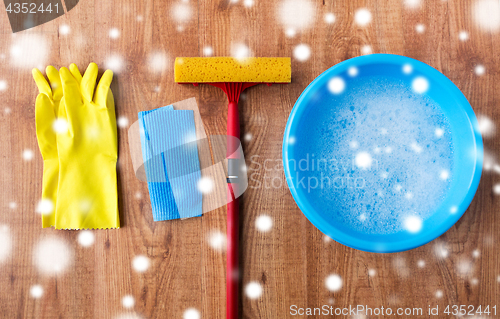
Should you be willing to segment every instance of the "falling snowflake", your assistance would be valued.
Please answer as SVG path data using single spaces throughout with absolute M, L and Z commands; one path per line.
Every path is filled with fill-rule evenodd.
M 459 34 L 459 40 L 464 41 L 465 41 L 469 39 L 469 35 L 468 32 L 465 31 L 461 31 Z
M 68 122 L 63 118 L 59 118 L 53 121 L 52 127 L 53 131 L 58 134 L 63 134 L 67 132 L 69 128 Z
M 451 214 L 455 214 L 458 210 L 458 207 L 457 206 L 454 206 L 450 207 L 450 212 Z
M 132 264 L 133 268 L 138 272 L 142 272 L 140 273 L 147 271 L 150 265 L 150 259 L 143 255 L 139 255 L 133 258 Z
M 437 257 L 444 258 L 448 257 L 449 252 L 448 251 L 446 247 L 441 243 L 437 243 L 435 246 L 435 252 L 437 256 Z
M 12 201 L 13 202 L 9 202 L 9 208 L 12 209 L 16 209 L 17 207 L 17 203 Z
M 424 33 L 425 30 L 425 26 L 422 24 L 417 24 L 415 28 L 416 32 L 419 33 Z
M 50 46 L 45 39 L 41 35 L 33 33 L 27 33 L 16 36 L 10 50 L 11 66 L 27 69 L 31 69 L 35 67 L 39 67 L 46 65 L 46 61 L 49 55 Z
M 292 28 L 295 30 L 304 30 L 310 27 L 314 21 L 315 13 L 315 9 L 313 5 L 310 1 L 306 0 L 284 0 L 276 13 L 278 13 L 278 18 L 285 27 L 286 28 Z
M 328 90 L 333 94 L 337 95 L 341 93 L 345 90 L 345 81 L 340 77 L 333 77 L 333 78 L 329 80 L 327 86 L 328 86 Z
M 361 8 L 356 11 L 355 14 L 354 18 L 356 23 L 360 26 L 367 26 L 372 20 L 372 15 L 370 11 L 366 8 Z
M 475 67 L 475 71 L 476 75 L 481 76 L 485 74 L 485 68 L 484 66 L 480 64 Z
M 442 298 L 443 296 L 443 292 L 441 290 L 437 290 L 435 294 L 436 298 Z
M 471 280 L 471 284 L 473 285 L 477 285 L 479 282 L 480 281 L 476 278 L 472 278 Z
M 149 54 L 148 57 L 147 61 L 148 67 L 151 72 L 159 74 L 160 73 L 166 69 L 168 65 L 168 61 L 167 57 L 165 53 L 160 51 L 154 51 Z
M 404 64 L 402 68 L 403 73 L 406 74 L 411 74 L 413 70 L 413 68 L 411 64 Z
M 304 44 L 298 44 L 294 49 L 293 54 L 296 60 L 303 62 L 308 60 L 310 58 L 311 52 L 310 48 L 308 45 Z
M 441 138 L 444 134 L 444 130 L 441 128 L 436 128 L 435 131 L 435 135 L 437 138 Z
M 183 315 L 183 319 L 199 319 L 201 318 L 201 314 L 200 313 L 197 309 L 193 308 L 187 308 Z
M 423 223 L 421 218 L 417 216 L 410 216 L 406 218 L 404 222 L 405 229 L 409 231 L 411 233 L 417 233 L 422 229 L 422 225 Z
M 364 45 L 361 49 L 361 54 L 363 55 L 367 55 L 372 54 L 372 49 L 370 45 Z
M 12 238 L 11 236 L 9 227 L 6 225 L 0 225 L 0 264 L 6 261 L 10 254 L 12 249 Z
M 214 187 L 214 183 L 212 179 L 208 177 L 201 177 L 198 182 L 197 184 L 197 188 L 200 193 L 204 194 L 208 194 L 212 192 Z
M 330 24 L 334 23 L 336 19 L 335 15 L 332 13 L 327 13 L 324 15 L 324 19 L 325 23 Z
M 360 168 L 365 170 L 371 167 L 372 161 L 372 159 L 371 155 L 367 152 L 359 152 L 355 157 L 355 162 L 356 166 Z
M 413 151 L 417 153 L 421 153 L 423 149 L 422 148 L 421 146 L 414 142 L 414 144 L 413 142 L 410 146 Z
M 285 33 L 287 37 L 291 38 L 295 37 L 296 34 L 296 30 L 292 28 L 288 28 L 290 29 L 287 29 Z
M 182 24 L 186 23 L 190 20 L 192 15 L 192 11 L 191 6 L 185 3 L 185 2 L 175 4 L 172 8 L 171 15 L 174 20 L 178 23 Z
M 369 269 L 368 272 L 368 274 L 370 277 L 374 277 L 376 274 L 376 270 L 374 269 Z
M 288 138 L 288 144 L 293 145 L 296 143 L 296 137 L 291 136 L 291 137 Z
M 125 68 L 125 64 L 124 60 L 121 56 L 117 55 L 111 55 L 110 57 L 106 59 L 105 64 L 105 66 L 106 68 L 111 70 L 116 73 L 120 73 Z
M 86 230 L 81 230 L 78 236 L 78 242 L 81 246 L 85 247 L 89 247 L 94 244 L 95 238 L 94 234 L 92 231 Z
M 142 22 L 144 18 L 143 17 L 142 15 L 138 15 L 136 18 L 136 21 L 141 22 Z
M 129 295 L 127 295 L 122 298 L 122 304 L 124 308 L 133 308 L 135 304 L 135 300 L 133 296 Z
M 34 152 L 30 149 L 25 149 L 22 154 L 23 159 L 26 161 L 31 161 L 34 157 Z
M 65 241 L 55 237 L 50 237 L 40 241 L 34 251 L 34 262 L 40 272 L 50 275 L 54 275 L 62 272 L 72 263 L 73 255 L 72 251 Z
M 213 48 L 211 46 L 207 46 L 203 48 L 203 54 L 208 57 L 213 55 Z
M 141 199 L 142 197 L 142 193 L 140 192 L 136 192 L 135 195 L 136 200 L 137 199 Z
M 37 205 L 36 212 L 43 215 L 49 215 L 53 212 L 55 207 L 53 201 L 50 199 L 45 198 L 40 200 Z
M 5 91 L 7 88 L 7 82 L 4 80 L 0 80 L 0 92 L 3 91 Z
M 231 56 L 237 59 L 244 59 L 250 57 L 252 54 L 251 50 L 245 44 L 239 43 L 235 43 L 231 45 Z
M 244 4 L 245 7 L 249 8 L 255 5 L 253 4 L 255 3 L 254 0 L 244 0 L 243 4 Z
M 332 274 L 327 277 L 325 281 L 326 288 L 330 291 L 335 292 L 339 291 L 342 288 L 343 284 L 342 278 L 338 275 L 336 274 Z
M 420 268 L 424 268 L 426 264 L 424 260 L 420 260 L 417 262 L 417 266 Z
M 251 282 L 247 284 L 245 288 L 245 292 L 248 298 L 253 299 L 257 299 L 262 295 L 262 291 L 263 291 L 262 287 L 259 283 L 255 282 Z
M 220 251 L 226 249 L 227 239 L 226 235 L 219 231 L 214 231 L 210 233 L 208 240 L 208 242 L 211 248 L 215 250 L 219 250 Z
M 480 256 L 480 251 L 477 249 L 476 249 L 472 252 L 472 256 L 475 258 L 479 258 Z
M 421 0 L 404 0 L 404 6 L 410 9 L 415 9 L 421 7 Z
M 273 225 L 273 222 L 270 216 L 264 215 L 260 215 L 262 216 L 257 217 L 256 222 L 256 226 L 259 231 L 263 232 L 267 232 L 271 230 Z
M 485 137 L 490 137 L 494 135 L 496 130 L 495 124 L 494 123 L 491 119 L 486 116 L 482 115 L 479 115 L 478 118 L 479 130 L 482 136 Z
M 253 137 L 251 133 L 246 133 L 244 136 L 244 140 L 248 142 L 252 140 L 252 136 Z
M 350 148 L 353 149 L 357 149 L 359 146 L 359 142 L 355 141 L 351 141 L 349 144 Z
M 440 176 L 439 174 L 440 179 L 445 180 L 447 180 L 449 177 L 449 171 L 445 170 L 443 170 L 440 172 Z
M 500 2 L 497 0 L 480 0 L 475 2 L 473 9 L 473 17 L 475 21 L 479 28 L 485 31 L 494 32 L 498 31 L 500 28 Z
M 358 68 L 354 67 L 350 67 L 348 70 L 348 75 L 352 77 L 353 77 L 357 76 L 359 72 Z
M 7 107 L 4 109 L 4 113 L 6 114 L 10 114 L 11 112 L 11 108 Z
M 120 116 L 117 120 L 118 127 L 123 128 L 124 128 L 128 127 L 129 123 L 129 122 L 128 118 L 124 116 Z
M 423 77 L 419 76 L 420 77 L 417 77 L 413 80 L 412 85 L 413 90 L 417 93 L 422 94 L 428 91 L 429 87 L 429 83 L 427 79 Z
M 120 30 L 116 28 L 113 28 L 109 30 L 109 37 L 112 39 L 116 39 L 120 37 Z
M 32 297 L 33 298 L 37 299 L 42 297 L 44 292 L 44 291 L 41 285 L 33 285 L 30 289 L 30 294 Z

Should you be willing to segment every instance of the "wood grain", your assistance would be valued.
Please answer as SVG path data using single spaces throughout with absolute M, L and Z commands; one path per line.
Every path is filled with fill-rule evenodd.
M 290 305 L 305 307 L 364 305 L 372 307 L 422 307 L 426 311 L 428 306 L 455 304 L 492 306 L 500 300 L 500 259 L 496 245 L 500 238 L 499 198 L 491 191 L 500 178 L 495 172 L 485 172 L 471 206 L 457 224 L 435 241 L 408 252 L 381 255 L 357 251 L 325 238 L 299 211 L 286 185 L 282 170 L 267 171 L 258 168 L 267 161 L 280 161 L 282 136 L 289 113 L 301 92 L 319 74 L 340 61 L 361 55 L 364 46 L 369 45 L 374 53 L 389 53 L 405 55 L 427 63 L 441 71 L 461 89 L 477 113 L 487 116 L 496 122 L 500 119 L 499 92 L 500 36 L 479 30 L 472 19 L 472 0 L 424 1 L 421 8 L 407 9 L 400 0 L 310 0 L 316 14 L 311 27 L 288 38 L 276 14 L 281 1 L 255 1 L 253 7 L 246 7 L 243 1 L 214 0 L 200 1 L 98 1 L 82 0 L 73 10 L 56 20 L 12 36 L 6 14 L 0 14 L 0 79 L 7 82 L 8 88 L 0 93 L 0 149 L 4 152 L 0 159 L 0 224 L 8 226 L 13 245 L 10 256 L 0 264 L 0 318 L 118 318 L 122 314 L 136 315 L 142 318 L 181 318 L 188 308 L 198 309 L 204 318 L 225 318 L 225 253 L 210 248 L 209 237 L 213 231 L 225 232 L 225 208 L 220 208 L 199 218 L 153 223 L 146 184 L 136 179 L 130 159 L 126 129 L 119 130 L 119 186 L 121 230 L 95 231 L 95 243 L 86 249 L 78 244 L 78 232 L 42 229 L 35 208 L 40 196 L 43 163 L 38 151 L 35 132 L 34 103 L 37 92 L 29 68 L 17 67 L 12 63 L 9 51 L 13 42 L 26 35 L 39 35 L 50 46 L 44 63 L 62 67 L 74 62 L 82 68 L 95 61 L 103 71 L 111 56 L 121 57 L 123 64 L 112 84 L 118 116 L 127 117 L 131 123 L 137 119 L 137 113 L 193 97 L 198 101 L 205 128 L 209 135 L 225 134 L 226 125 L 226 99 L 222 92 L 210 86 L 179 86 L 173 82 L 173 59 L 177 56 L 204 56 L 204 47 L 211 46 L 216 56 L 232 55 L 231 47 L 237 44 L 247 45 L 255 56 L 292 56 L 296 44 L 305 43 L 311 48 L 311 57 L 304 63 L 292 58 L 292 83 L 288 85 L 258 86 L 247 90 L 240 104 L 241 130 L 253 138 L 243 141 L 252 180 L 241 202 L 241 283 L 240 314 L 242 318 L 291 318 Z M 51 237 L 64 240 L 73 252 L 72 263 L 64 273 L 47 277 L 37 270 L 33 257 L 40 240 Z M 354 23 L 354 12 L 364 6 L 373 14 L 372 22 L 365 28 Z M 264 234 L 255 229 L 255 220 L 264 213 L 272 217 L 273 230 Z M 325 279 L 332 273 L 343 278 L 343 288 L 334 294 L 325 288 Z M 154 53 L 165 53 L 167 67 L 157 72 L 150 68 L 148 61 Z M 251 281 L 263 286 L 263 296 L 254 300 L 245 297 L 244 288 Z M 150 258 L 150 268 L 141 274 L 133 269 L 132 261 L 138 254 Z M 188 20 L 181 24 L 172 17 L 172 9 L 181 4 L 191 9 Z M 486 150 L 494 156 L 500 147 L 499 140 L 493 137 L 484 140 Z M 31 297 L 30 288 L 37 283 L 43 287 L 45 293 L 38 300 Z M 126 294 L 136 298 L 132 310 L 122 307 L 122 299 Z M 24 149 L 32 149 L 36 155 L 32 161 L 22 161 Z M 324 23 L 323 15 L 330 12 L 336 15 L 335 24 Z M 114 40 L 107 35 L 111 27 L 120 30 L 120 36 Z M 437 258 L 436 247 L 446 247 L 447 258 Z M 469 262 L 472 268 L 465 274 L 458 271 L 463 262 Z M 477 77 L 474 67 L 483 64 L 487 72 Z M 460 41 L 458 35 L 463 29 L 469 33 L 468 41 Z M 61 25 L 68 25 L 71 31 L 67 36 L 58 31 Z M 426 26 L 421 34 L 414 29 L 420 23 Z M 279 187 L 263 185 L 272 179 Z M 476 249 L 480 257 L 472 257 Z

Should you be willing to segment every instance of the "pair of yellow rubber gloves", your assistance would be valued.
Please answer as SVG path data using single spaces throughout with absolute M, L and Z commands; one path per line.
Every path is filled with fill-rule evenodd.
M 106 70 L 97 85 L 98 66 L 94 63 L 90 63 L 83 77 L 75 64 L 70 65 L 69 70 L 64 67 L 59 70 L 52 66 L 46 68 L 48 82 L 38 69 L 33 69 L 32 73 L 39 91 L 35 106 L 36 131 L 38 143 L 44 162 L 43 168 L 42 199 L 39 206 L 42 214 L 42 224 L 43 228 L 52 226 L 58 229 L 92 229 L 119 228 L 116 164 L 117 160 L 117 133 L 114 100 L 110 87 L 113 76 L 112 71 Z

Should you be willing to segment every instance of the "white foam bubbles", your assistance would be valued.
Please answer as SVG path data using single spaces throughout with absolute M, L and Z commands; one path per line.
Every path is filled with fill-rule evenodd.
M 148 270 L 149 266 L 150 266 L 150 262 L 149 258 L 143 255 L 137 255 L 139 256 L 135 256 L 132 262 L 132 265 L 134 269 L 138 272 L 142 273 Z
M 496 0 L 477 0 L 473 6 L 473 17 L 476 24 L 481 30 L 494 33 L 500 29 L 500 2 Z
M 310 58 L 311 54 L 311 51 L 309 46 L 305 44 L 300 44 L 296 46 L 293 51 L 294 58 L 302 62 L 306 61 Z
M 328 81 L 328 89 L 331 93 L 336 95 L 342 93 L 345 89 L 346 85 L 344 80 L 340 77 L 336 76 L 338 77 L 334 77 Z
M 372 164 L 372 159 L 371 155 L 367 152 L 360 152 L 356 154 L 355 159 L 355 163 L 358 168 L 365 169 L 365 170 L 370 168 Z
M 148 56 L 147 60 L 148 68 L 150 72 L 158 74 L 167 69 L 168 65 L 168 60 L 167 56 L 164 52 L 160 51 L 152 51 Z
M 419 76 L 420 77 L 416 77 L 412 82 L 412 87 L 413 91 L 417 93 L 422 94 L 428 91 L 429 87 L 429 83 L 427 79 L 423 77 Z
M 267 215 L 260 215 L 256 220 L 256 227 L 259 231 L 264 232 L 268 232 L 272 229 L 273 223 L 273 221 L 271 217 Z
M 282 2 L 277 11 L 279 21 L 283 24 L 284 27 L 288 29 L 290 28 L 301 31 L 306 29 L 310 27 L 314 22 L 315 13 L 315 9 L 312 3 L 308 0 L 286 0 Z
M 337 274 L 332 274 L 328 276 L 325 281 L 325 285 L 328 290 L 332 292 L 336 292 L 340 290 L 341 289 L 343 285 L 343 281 L 341 277 Z
M 183 315 L 183 319 L 199 319 L 201 318 L 201 314 L 200 313 L 197 309 L 193 308 L 187 308 Z
M 42 240 L 38 243 L 34 250 L 34 262 L 40 272 L 49 275 L 55 275 L 61 273 L 67 269 L 72 262 L 73 256 L 73 252 L 67 243 L 61 239 L 54 237 L 50 237 Z
M 356 24 L 358 24 L 360 26 L 367 26 L 372 20 L 372 15 L 370 11 L 366 8 L 359 8 L 355 13 L 354 17 Z
M 262 295 L 263 289 L 261 285 L 257 282 L 249 282 L 245 287 L 245 293 L 248 298 L 253 299 L 257 299 Z
M 88 230 L 81 230 L 78 236 L 78 243 L 83 247 L 89 247 L 93 245 L 95 240 L 95 237 L 93 232 Z
M 417 233 L 421 231 L 423 222 L 421 218 L 417 216 L 409 216 L 405 219 L 404 224 L 405 229 L 411 233 Z
M 32 285 L 30 289 L 30 294 L 32 298 L 37 299 L 41 298 L 43 296 L 44 292 L 43 287 L 40 285 Z

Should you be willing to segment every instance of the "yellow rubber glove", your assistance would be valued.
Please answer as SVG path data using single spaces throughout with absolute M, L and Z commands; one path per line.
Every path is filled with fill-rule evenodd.
M 38 69 L 33 69 L 32 74 L 39 91 L 35 105 L 35 117 L 37 138 L 40 150 L 44 161 L 43 168 L 42 193 L 42 198 L 37 209 L 42 215 L 42 227 L 48 227 L 55 226 L 55 207 L 57 198 L 58 178 L 59 167 L 55 128 L 57 128 L 56 115 L 58 114 L 60 102 L 63 93 L 58 70 L 52 66 L 46 67 L 46 73 L 49 79 L 49 83 Z
M 110 228 L 118 228 L 119 224 L 116 165 L 117 161 L 117 136 L 116 121 L 113 96 L 109 87 L 113 77 L 112 71 L 106 70 L 96 87 L 98 68 L 95 63 L 91 63 L 88 67 L 82 78 L 75 64 L 70 66 L 71 72 L 66 68 L 61 68 L 59 72 L 62 84 L 63 96 L 59 109 L 59 120 L 66 119 L 67 123 L 67 130 L 57 133 L 57 145 L 59 164 L 59 173 L 55 220 L 55 228 L 60 229 Z

